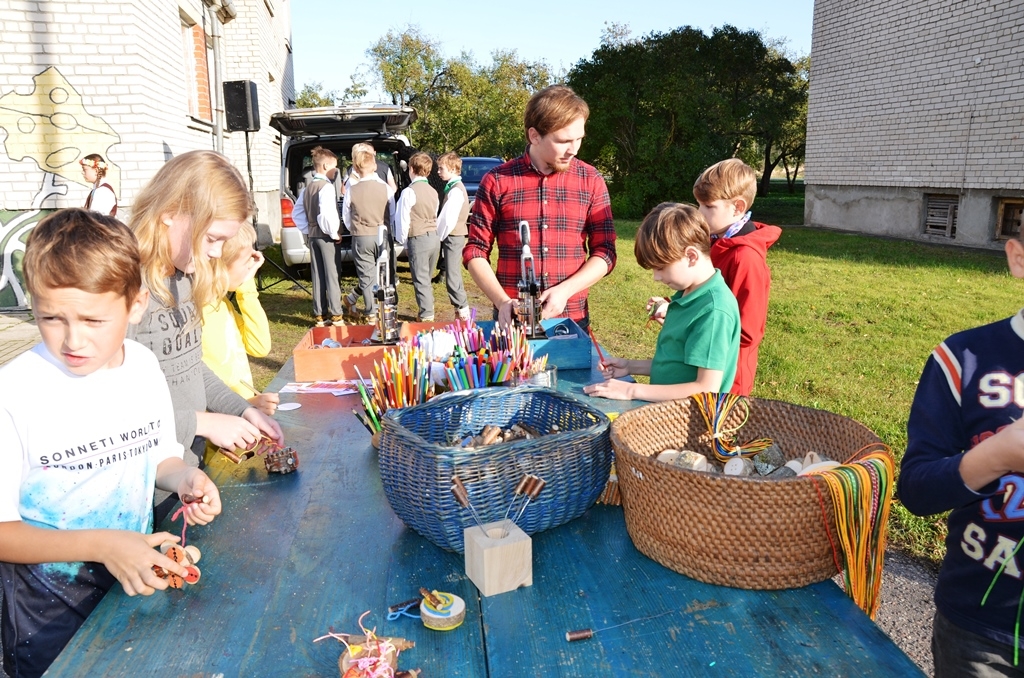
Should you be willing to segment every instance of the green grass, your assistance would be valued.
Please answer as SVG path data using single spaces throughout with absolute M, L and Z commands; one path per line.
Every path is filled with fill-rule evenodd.
M 906 419 L 923 363 L 935 345 L 953 332 L 1010 316 L 1022 306 L 1024 283 L 1009 276 L 1002 254 L 940 247 L 795 227 L 785 228 L 781 240 L 768 252 L 773 281 L 766 336 L 761 348 L 755 395 L 825 409 L 859 420 L 878 434 L 900 459 L 906 444 Z M 591 309 L 594 332 L 613 354 L 634 358 L 651 357 L 658 332 L 654 326 L 645 329 L 644 303 L 649 296 L 668 292 L 635 263 L 632 253 L 637 221 L 617 221 L 619 262 L 610 276 L 592 289 Z M 281 285 L 263 293 L 262 299 L 270 317 L 275 344 L 273 354 L 254 365 L 257 387 L 265 387 L 312 322 L 310 297 Z M 890 541 L 915 555 L 938 558 L 943 552 L 944 517 L 922 519 L 909 515 L 897 502 L 893 512 Z M 399 265 L 401 313 L 406 320 L 414 314 L 407 266 Z M 454 317 L 442 285 L 434 287 L 439 320 Z M 466 283 L 478 309 L 488 308 L 471 282 Z

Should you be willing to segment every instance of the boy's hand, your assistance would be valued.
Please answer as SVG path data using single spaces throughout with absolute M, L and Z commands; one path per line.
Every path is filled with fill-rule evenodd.
M 260 427 L 247 418 L 244 413 L 251 412 L 262 415 L 252 407 L 246 409 L 241 417 L 237 416 L 216 413 L 204 412 L 197 413 L 197 435 L 201 435 L 217 446 L 230 450 L 239 449 L 246 449 L 260 439 L 262 433 Z
M 965 484 L 974 491 L 979 491 L 990 483 L 1008 473 L 1024 473 L 1024 417 L 1004 427 L 994 435 L 984 440 L 961 456 L 959 468 L 960 474 Z
M 605 380 L 628 376 L 630 373 L 628 369 L 628 360 L 621 358 L 606 356 L 602 365 L 602 374 Z
M 663 325 L 667 313 L 667 309 L 670 301 L 663 297 L 652 297 L 647 300 L 646 308 L 649 316 L 648 323 L 653 320 Z
M 592 396 L 618 400 L 632 400 L 632 390 L 635 384 L 630 382 L 626 382 L 616 379 L 612 379 L 607 381 L 585 386 L 583 390 L 587 394 Z
M 273 393 L 265 392 L 248 399 L 248 402 L 267 416 L 271 416 L 275 413 L 280 401 L 278 393 Z
M 279 424 L 273 419 L 254 407 L 249 407 L 240 415 L 248 422 L 258 428 L 261 433 L 272 439 L 279 445 L 284 446 L 284 441 L 283 432 Z
M 167 541 L 178 542 L 179 538 L 166 532 L 155 533 L 146 535 L 123 530 L 105 530 L 103 535 L 99 560 L 119 582 L 127 595 L 151 595 L 157 590 L 164 590 L 169 587 L 167 581 L 157 576 L 152 569 L 155 564 L 167 571 L 183 577 L 187 574 L 185 568 L 157 550 L 158 546 Z
M 184 517 L 189 525 L 205 525 L 211 522 L 223 510 L 217 487 L 209 477 L 201 470 L 190 467 L 184 474 L 177 487 L 177 494 L 181 497 L 188 495 L 192 497 L 205 499 L 187 504 L 182 503 L 185 507 Z

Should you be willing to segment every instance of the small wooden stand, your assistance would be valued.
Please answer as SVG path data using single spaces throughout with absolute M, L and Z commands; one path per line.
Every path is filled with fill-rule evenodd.
M 514 590 L 522 586 L 532 586 L 532 540 L 515 524 L 511 523 L 506 537 L 500 538 L 506 524 L 504 520 L 483 525 L 483 530 L 476 526 L 464 530 L 466 574 L 479 590 L 482 596 L 486 597 Z

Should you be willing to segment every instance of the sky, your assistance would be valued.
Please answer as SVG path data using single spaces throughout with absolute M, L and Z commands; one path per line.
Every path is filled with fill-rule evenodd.
M 355 0 L 291 0 L 293 62 L 296 94 L 306 84 L 320 82 L 324 91 L 335 90 L 341 92 L 350 85 L 352 73 L 368 71 L 367 49 L 391 29 L 400 32 L 412 25 L 439 44 L 443 57 L 454 57 L 467 50 L 478 64 L 489 64 L 494 49 L 515 49 L 523 61 L 544 61 L 556 72 L 566 71 L 597 48 L 606 22 L 628 25 L 634 38 L 687 25 L 709 32 L 727 23 L 743 30 L 758 30 L 767 38 L 785 40 L 792 55 L 810 55 L 813 0 L 571 0 L 519 3 L 503 0 L 476 2 L 451 2 Z M 371 85 L 370 98 L 380 98 L 379 90 Z

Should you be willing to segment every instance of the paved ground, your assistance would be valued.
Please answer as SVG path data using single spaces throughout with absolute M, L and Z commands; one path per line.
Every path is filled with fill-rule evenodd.
M 930 643 L 932 618 L 934 614 L 932 598 L 937 573 L 929 563 L 923 563 L 900 552 L 891 549 L 887 552 L 882 591 L 882 601 L 876 621 L 878 625 L 926 674 L 931 675 L 933 671 Z M 0 366 L 39 342 L 39 335 L 28 313 L 14 313 L 0 312 Z M 6 675 L 0 668 L 0 677 Z
M 0 365 L 5 364 L 24 351 L 39 342 L 39 336 L 35 326 L 27 312 L 21 313 L 14 313 L 2 312 L 0 316 Z

